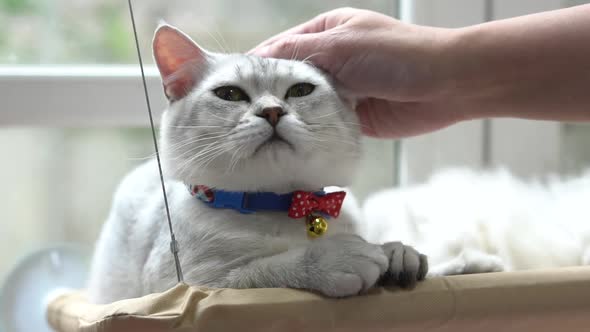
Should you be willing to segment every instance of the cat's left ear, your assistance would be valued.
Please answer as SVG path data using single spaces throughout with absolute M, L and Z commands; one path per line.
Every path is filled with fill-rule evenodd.
M 186 96 L 202 76 L 206 69 L 209 54 L 195 43 L 192 39 L 175 27 L 166 24 L 162 24 L 156 29 L 153 41 L 153 55 L 162 79 L 165 94 L 170 101 L 178 100 Z

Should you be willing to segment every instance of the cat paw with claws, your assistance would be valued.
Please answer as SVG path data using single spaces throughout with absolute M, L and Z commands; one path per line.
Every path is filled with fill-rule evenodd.
M 427 257 L 411 247 L 399 242 L 390 242 L 382 245 L 383 250 L 389 259 L 389 268 L 380 280 L 380 284 L 384 286 L 390 286 L 394 285 L 404 288 L 413 288 L 420 281 L 424 280 L 428 271 L 428 264 Z
M 395 285 L 405 288 L 413 288 L 418 281 L 424 280 L 428 269 L 426 256 L 421 254 L 411 247 L 398 242 L 393 242 L 382 245 L 376 245 L 367 242 L 358 235 L 339 234 L 326 238 L 317 240 L 307 249 L 303 263 L 306 268 L 307 280 L 308 284 L 306 288 L 317 290 L 325 295 L 333 297 L 342 297 L 354 295 L 365 292 L 376 285 Z

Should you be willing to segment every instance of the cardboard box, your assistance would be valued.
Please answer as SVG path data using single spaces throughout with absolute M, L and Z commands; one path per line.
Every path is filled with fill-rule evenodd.
M 328 299 L 313 293 L 290 289 L 207 289 L 180 284 L 166 292 L 104 305 L 94 305 L 87 303 L 83 292 L 68 293 L 57 298 L 48 307 L 48 319 L 52 327 L 62 332 L 87 331 L 241 331 L 390 331 L 501 332 L 520 331 L 551 332 L 590 331 L 590 266 L 547 270 L 495 273 L 434 278 L 419 284 L 414 290 L 376 289 L 365 295 L 342 299 Z

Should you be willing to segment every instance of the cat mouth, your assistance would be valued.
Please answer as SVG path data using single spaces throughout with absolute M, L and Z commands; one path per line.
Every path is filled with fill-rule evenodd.
M 261 149 L 278 145 L 285 145 L 292 150 L 295 151 L 293 144 L 280 135 L 275 131 L 274 131 L 272 135 L 258 146 L 255 150 L 253 154 L 257 154 Z

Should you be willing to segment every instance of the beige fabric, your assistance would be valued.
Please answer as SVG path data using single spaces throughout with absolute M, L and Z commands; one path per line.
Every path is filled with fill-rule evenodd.
M 378 289 L 367 295 L 343 299 L 327 299 L 312 293 L 289 289 L 205 289 L 180 284 L 166 292 L 104 305 L 92 305 L 86 302 L 83 293 L 71 293 L 58 297 L 49 305 L 48 320 L 56 330 L 65 332 L 82 331 L 168 331 L 175 328 L 182 331 L 368 331 L 506 332 L 515 331 L 590 332 L 590 266 L 549 270 L 457 276 L 427 280 L 411 291 L 392 289 Z

